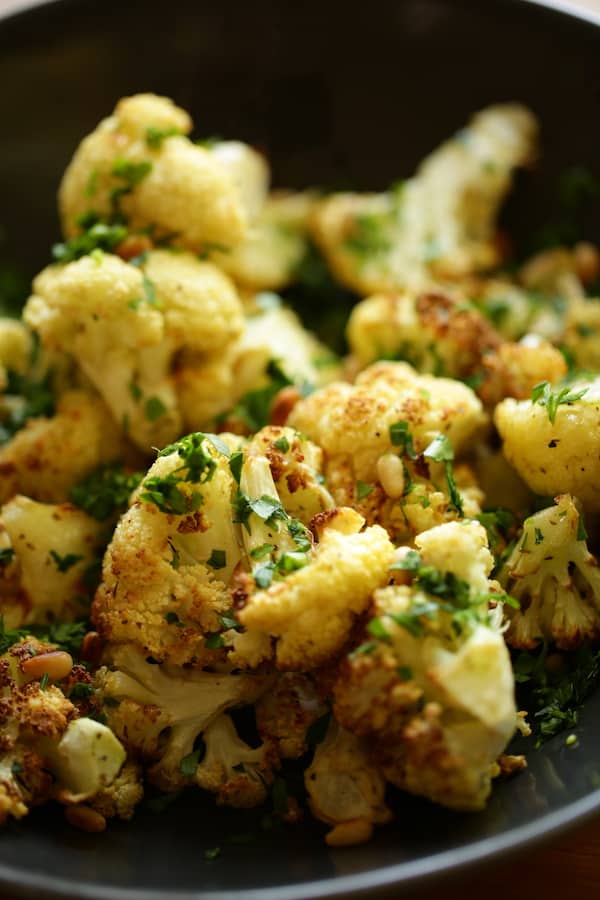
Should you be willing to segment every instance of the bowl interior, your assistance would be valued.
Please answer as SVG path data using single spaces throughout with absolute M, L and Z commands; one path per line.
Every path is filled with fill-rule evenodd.
M 567 166 L 583 165 L 598 174 L 596 153 L 600 132 L 600 29 L 527 3 L 488 1 L 484 4 L 459 0 L 376 0 L 355 9 L 337 0 L 282 4 L 274 0 L 209 3 L 187 0 L 133 2 L 62 0 L 0 22 L 0 84 L 6 86 L 0 93 L 0 262 L 11 260 L 30 274 L 48 262 L 50 244 L 58 235 L 55 195 L 60 176 L 77 143 L 122 95 L 146 89 L 166 94 L 193 112 L 198 137 L 214 134 L 243 138 L 265 149 L 272 161 L 276 185 L 378 188 L 409 174 L 425 153 L 464 123 L 471 112 L 489 103 L 515 99 L 530 105 L 542 120 L 543 154 L 538 170 L 524 179 L 506 211 L 518 242 L 554 214 L 554 181 Z M 236 816 L 188 795 L 160 816 L 143 810 L 130 825 L 115 824 L 101 837 L 75 832 L 47 809 L 4 831 L 0 848 L 0 881 L 38 896 L 60 890 L 82 896 L 166 896 L 175 891 L 251 896 L 270 889 L 276 898 L 319 895 L 402 882 L 500 849 L 557 826 L 600 804 L 600 695 L 590 698 L 581 717 L 579 745 L 567 749 L 561 736 L 531 755 L 528 771 L 498 785 L 485 813 L 459 816 L 407 797 L 399 800 L 397 822 L 379 833 L 371 844 L 344 852 L 326 849 L 318 825 L 283 831 L 261 829 L 254 816 Z M 207 863 L 203 851 L 220 846 L 219 858 Z

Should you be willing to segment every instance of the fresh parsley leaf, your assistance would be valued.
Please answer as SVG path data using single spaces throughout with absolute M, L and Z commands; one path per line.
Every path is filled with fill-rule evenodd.
M 407 455 L 410 459 L 415 459 L 417 455 L 414 448 L 414 443 L 412 435 L 410 431 L 410 423 L 404 419 L 390 425 L 389 429 L 390 439 L 393 446 L 399 447 L 403 455 Z
M 198 765 L 202 750 L 196 750 L 184 756 L 180 761 L 179 768 L 181 774 L 185 777 L 190 778 L 194 776 Z
M 281 437 L 273 442 L 273 446 L 281 452 L 285 454 L 290 450 L 290 446 L 288 439 L 284 436 Z
M 92 685 L 84 682 L 76 682 L 72 688 L 69 695 L 69 699 L 73 701 L 85 701 L 94 695 L 94 689 Z
M 72 554 L 66 554 L 65 556 L 61 556 L 54 550 L 50 550 L 50 555 L 60 573 L 66 573 L 76 564 L 81 561 L 84 557 L 80 555 Z
M 182 135 L 182 131 L 176 127 L 160 128 L 150 126 L 146 128 L 145 137 L 146 143 L 149 148 L 153 150 L 157 150 L 161 149 L 164 140 L 169 137 Z
M 545 407 L 546 409 L 549 421 L 554 425 L 559 405 L 571 404 L 582 398 L 587 392 L 589 388 L 586 387 L 577 391 L 571 390 L 568 386 L 561 388 L 553 388 L 549 382 L 545 381 L 536 385 L 533 389 L 531 395 L 531 402 Z
M 356 483 L 356 491 L 357 499 L 360 500 L 364 499 L 371 494 L 374 488 L 374 485 L 363 482 L 359 480 Z
M 165 477 L 155 476 L 148 478 L 143 482 L 143 489 L 140 494 L 140 499 L 145 502 L 152 503 L 162 512 L 172 515 L 184 515 L 198 510 L 202 504 L 203 500 L 202 495 L 198 492 L 185 493 L 180 489 L 181 481 L 174 472 Z
M 154 396 L 147 399 L 145 405 L 144 410 L 146 419 L 151 422 L 155 422 L 164 415 L 167 411 L 166 407 L 159 397 Z
M 213 549 L 209 558 L 207 561 L 207 565 L 216 570 L 221 569 L 226 567 L 226 550 L 221 550 Z
M 446 479 L 451 508 L 455 510 L 461 518 L 464 514 L 463 501 L 454 479 L 452 463 L 454 459 L 454 452 L 450 441 L 446 435 L 440 433 L 428 446 L 423 452 L 423 456 L 436 462 L 444 462 Z
M 120 244 L 124 241 L 128 234 L 127 228 L 122 224 L 111 224 L 95 219 L 81 234 L 74 237 L 65 242 L 55 244 L 52 248 L 52 254 L 54 261 L 61 263 L 67 263 L 91 254 L 98 249 L 110 253 Z
M 241 472 L 244 460 L 244 456 L 242 451 L 237 451 L 232 453 L 229 460 L 229 468 L 234 478 L 239 485 L 241 477 Z
M 126 509 L 130 496 L 139 485 L 143 477 L 142 472 L 127 473 L 118 465 L 109 465 L 97 469 L 72 488 L 70 492 L 71 501 L 95 519 L 102 521 Z

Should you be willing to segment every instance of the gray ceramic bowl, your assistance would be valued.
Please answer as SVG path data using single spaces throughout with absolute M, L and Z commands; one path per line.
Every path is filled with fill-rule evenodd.
M 5 236 L 0 257 L 14 259 L 32 272 L 45 263 L 57 229 L 54 197 L 59 177 L 76 143 L 125 94 L 148 89 L 168 94 L 193 112 L 200 133 L 240 136 L 268 150 L 279 185 L 302 186 L 308 182 L 378 188 L 411 171 L 419 158 L 478 108 L 490 102 L 516 98 L 530 105 L 542 119 L 544 155 L 537 173 L 522 185 L 507 211 L 516 235 L 526 235 L 549 215 L 552 180 L 567 166 L 580 163 L 594 169 L 600 135 L 600 31 L 595 24 L 526 2 L 443 0 L 373 0 L 356 8 L 340 0 L 308 0 L 292 5 L 269 0 L 250 2 L 65 0 L 39 5 L 0 20 L 0 220 Z M 13 896 L 105 898 L 109 900 L 201 899 L 290 900 L 307 897 L 398 895 L 428 881 L 542 840 L 600 809 L 600 694 L 589 698 L 580 718 L 578 747 L 567 748 L 561 736 L 529 755 L 529 770 L 497 786 L 485 813 L 459 816 L 411 798 L 399 798 L 397 823 L 380 831 L 370 845 L 336 851 L 326 848 L 318 825 L 253 834 L 254 822 L 202 802 L 192 793 L 160 816 L 142 811 L 130 825 L 116 824 L 100 837 L 63 827 L 61 816 L 44 810 L 4 830 L 0 841 L 0 886 Z M 221 845 L 220 858 L 207 863 L 203 850 Z

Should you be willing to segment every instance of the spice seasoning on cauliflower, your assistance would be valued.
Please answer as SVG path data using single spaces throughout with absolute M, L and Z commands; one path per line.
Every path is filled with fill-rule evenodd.
M 599 445 L 599 249 L 584 241 L 550 248 L 514 265 L 496 220 L 517 168 L 529 165 L 537 155 L 537 119 L 516 103 L 487 107 L 422 162 L 413 177 L 383 193 L 318 195 L 313 191 L 271 191 L 264 155 L 240 141 L 191 141 L 191 117 L 167 98 L 141 94 L 123 99 L 77 149 L 59 187 L 62 239 L 51 248 L 53 261 L 36 278 L 21 321 L 0 318 L 0 823 L 23 817 L 35 805 L 58 800 L 72 826 L 100 834 L 110 818 L 131 819 L 148 783 L 163 807 L 188 787 L 210 793 L 217 804 L 242 809 L 265 806 L 261 827 L 298 823 L 308 811 L 327 827 L 326 842 L 336 848 L 366 841 L 395 815 L 392 786 L 461 812 L 482 809 L 498 774 L 518 776 L 527 761 L 508 746 L 515 729 L 539 742 L 577 724 L 577 710 L 600 676 L 600 578 L 596 561 Z M 516 709 L 515 682 L 528 710 L 533 728 Z

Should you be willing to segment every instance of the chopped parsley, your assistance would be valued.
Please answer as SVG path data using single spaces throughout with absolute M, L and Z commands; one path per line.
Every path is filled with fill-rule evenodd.
M 88 220 L 89 224 L 82 233 L 64 242 L 55 244 L 52 248 L 52 254 L 54 261 L 61 263 L 67 263 L 93 253 L 97 250 L 112 252 L 128 236 L 127 228 L 122 224 L 110 224 L 101 221 L 93 214 Z
M 220 417 L 223 421 L 230 418 L 238 419 L 253 433 L 270 423 L 271 409 L 275 396 L 284 388 L 294 384 L 293 380 L 288 377 L 276 360 L 272 359 L 267 366 L 266 373 L 269 380 L 265 386 L 248 392 L 237 402 L 230 412 Z
M 577 528 L 576 539 L 578 541 L 588 541 L 588 534 L 586 530 L 582 514 L 579 513 Z
M 374 485 L 363 482 L 359 480 L 356 483 L 356 496 L 359 501 L 365 498 L 370 495 L 374 488 Z
M 175 443 L 168 446 L 158 453 L 159 458 L 177 453 L 181 460 L 181 465 L 166 476 L 153 476 L 145 479 L 140 497 L 143 501 L 153 503 L 164 513 L 176 515 L 184 515 L 198 510 L 203 502 L 202 493 L 193 490 L 187 491 L 182 490 L 183 483 L 206 483 L 212 479 L 217 468 L 217 461 L 208 449 L 207 444 L 212 445 L 217 451 L 229 456 L 228 447 L 217 436 L 198 432 L 186 436 Z
M 383 216 L 367 215 L 362 214 L 356 217 L 352 230 L 346 237 L 343 243 L 345 248 L 356 256 L 364 260 L 369 257 L 384 254 L 390 250 L 392 245 L 389 237 L 386 233 L 386 220 Z
M 560 669 L 547 667 L 548 645 L 544 642 L 539 649 L 534 651 L 521 651 L 514 656 L 513 661 L 516 682 L 524 687 L 519 689 L 523 696 L 519 704 L 534 710 L 530 723 L 535 736 L 537 749 L 547 740 L 565 730 L 571 731 L 578 723 L 579 707 L 600 682 L 600 651 L 587 644 L 572 652 L 562 655 Z
M 145 479 L 140 497 L 144 502 L 153 503 L 160 511 L 170 515 L 184 515 L 198 510 L 202 504 L 203 500 L 202 496 L 198 491 L 184 492 L 180 489 L 181 480 L 174 472 L 165 477 L 155 476 Z
M 209 558 L 207 561 L 207 565 L 216 570 L 221 569 L 226 567 L 226 550 L 221 550 L 213 549 Z
M 54 395 L 50 382 L 50 375 L 39 381 L 34 381 L 9 370 L 5 396 L 18 398 L 18 402 L 8 404 L 0 412 L 0 446 L 8 442 L 26 423 L 29 419 L 52 415 L 55 410 Z
M 242 451 L 237 451 L 232 453 L 229 460 L 229 467 L 232 474 L 237 483 L 240 484 L 242 466 L 244 462 L 244 455 Z
M 251 550 L 250 554 L 251 558 L 256 560 L 260 560 L 264 558 L 268 555 L 276 550 L 276 546 L 271 543 L 265 543 Z
M 181 758 L 179 766 L 180 773 L 185 777 L 190 778 L 194 776 L 199 762 L 202 751 L 200 750 L 196 750 Z
M 76 682 L 72 688 L 69 695 L 69 699 L 73 701 L 82 701 L 87 700 L 94 695 L 94 689 L 92 685 L 84 682 Z
M 417 457 L 414 447 L 414 443 L 412 435 L 410 431 L 410 425 L 408 421 L 402 420 L 390 425 L 389 430 L 390 439 L 393 446 L 399 447 L 402 454 L 407 456 L 413 460 Z
M 8 565 L 14 560 L 15 554 L 14 549 L 10 548 L 0 548 L 0 568 Z
M 160 398 L 154 396 L 147 399 L 145 405 L 144 410 L 146 419 L 151 422 L 155 422 L 167 412 L 167 408 Z
M 75 565 L 85 558 L 83 556 L 70 553 L 63 556 L 59 555 L 55 550 L 50 550 L 50 556 L 54 562 L 58 571 L 61 573 L 66 573 Z
M 130 496 L 139 485 L 143 477 L 142 472 L 127 473 L 118 465 L 108 465 L 94 471 L 71 489 L 70 496 L 71 501 L 95 519 L 102 521 L 126 509 Z
M 576 391 L 567 386 L 562 388 L 553 388 L 549 382 L 545 381 L 536 385 L 533 389 L 531 395 L 531 402 L 545 407 L 550 423 L 554 424 L 559 406 L 571 404 L 582 398 L 588 391 L 587 387 Z
M 492 509 L 484 510 L 475 517 L 485 527 L 488 537 L 489 548 L 493 550 L 505 542 L 508 534 L 515 525 L 515 515 L 509 510 L 502 507 L 498 507 Z
M 282 437 L 273 442 L 273 446 L 277 449 L 282 453 L 286 453 L 290 450 L 290 445 L 288 440 L 284 435 Z
M 157 150 L 161 149 L 164 140 L 170 137 L 182 135 L 182 130 L 172 126 L 167 128 L 159 128 L 152 126 L 146 127 L 145 137 L 146 143 L 149 148 L 153 150 Z
M 447 436 L 443 434 L 439 434 L 428 446 L 423 452 L 423 456 L 436 462 L 443 462 L 445 467 L 445 473 L 451 507 L 457 512 L 461 518 L 464 514 L 463 501 L 454 479 L 452 463 L 454 459 L 454 452 L 451 444 Z

